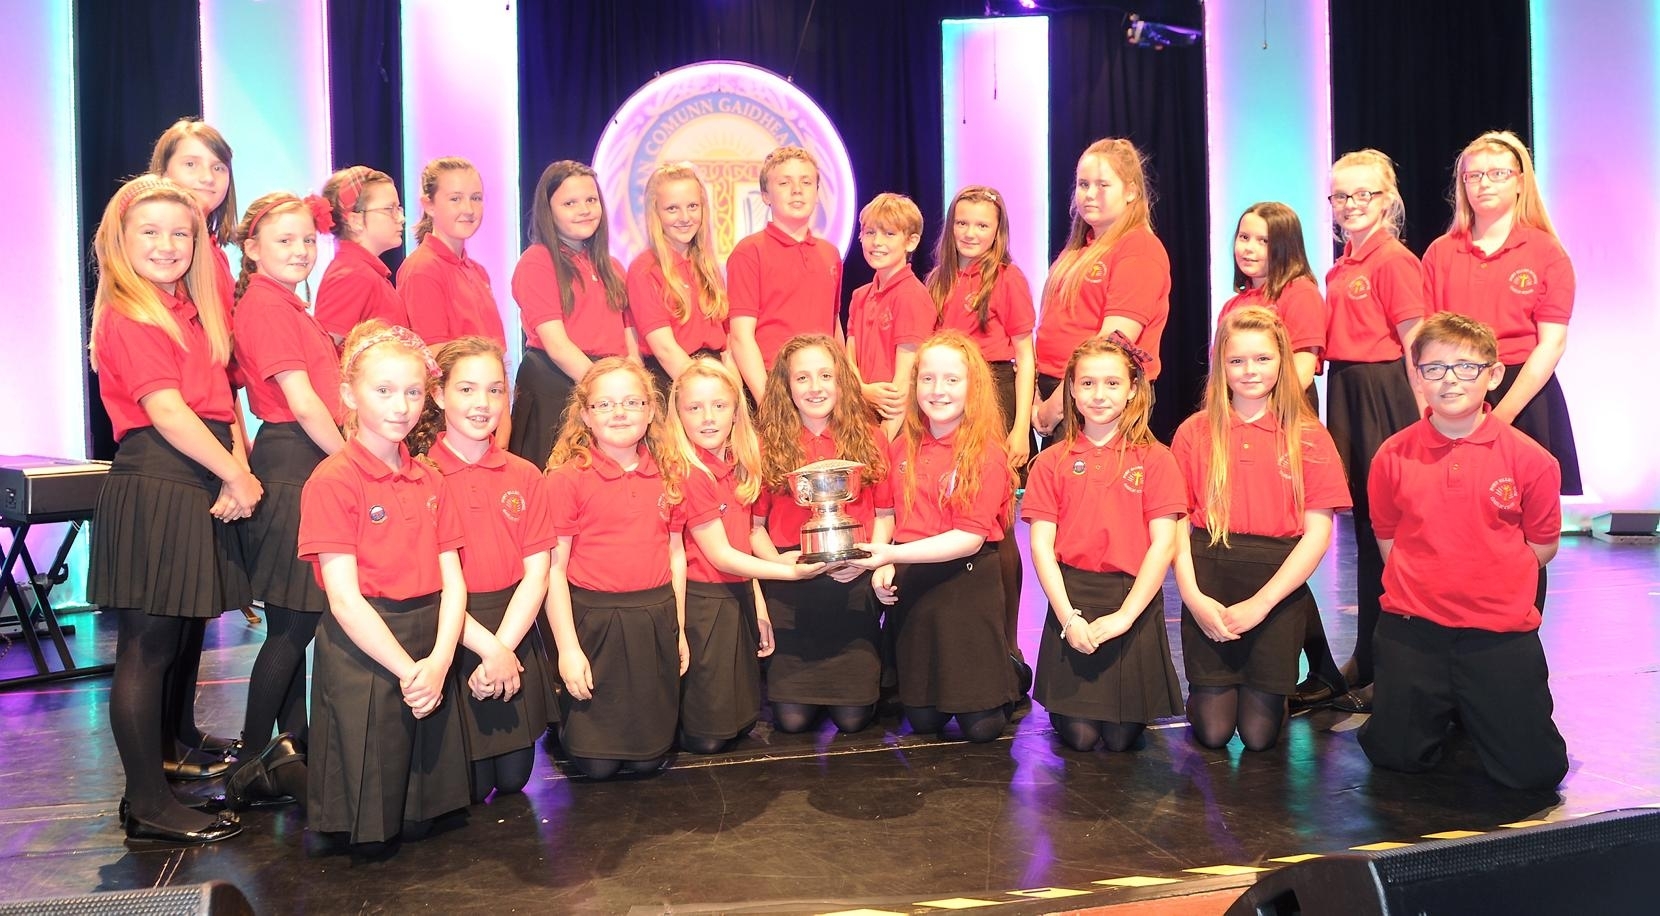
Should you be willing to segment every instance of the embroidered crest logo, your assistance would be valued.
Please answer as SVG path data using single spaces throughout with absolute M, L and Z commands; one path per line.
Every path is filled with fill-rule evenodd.
M 1503 477 L 1494 481 L 1489 487 L 1490 499 L 1495 506 L 1502 510 L 1513 510 L 1517 508 L 1519 503 L 1519 490 L 1514 479 L 1510 477 Z
M 1345 290 L 1348 298 L 1355 300 L 1363 300 L 1369 298 L 1371 287 L 1369 279 L 1363 275 L 1348 281 Z
M 1539 281 L 1535 272 L 1527 268 L 1520 268 L 1512 273 L 1508 279 L 1510 290 L 1514 293 L 1522 295 L 1530 295 L 1534 293 Z
M 517 490 L 507 490 L 501 497 L 501 509 L 505 517 L 512 522 L 520 522 L 526 507 L 526 501 L 522 493 Z
M 1277 465 L 1280 475 L 1283 479 L 1290 480 L 1292 479 L 1290 463 L 1290 459 L 1288 454 L 1283 454 L 1278 457 Z
M 1139 493 L 1144 490 L 1145 474 L 1144 466 L 1139 465 L 1128 469 L 1123 473 L 1122 478 L 1126 490 L 1131 493 Z
M 1106 269 L 1103 262 L 1098 261 L 1090 267 L 1085 276 L 1085 281 L 1091 283 L 1100 283 L 1104 281 L 1106 277 Z
M 426 503 L 426 508 L 434 519 L 436 519 L 439 503 L 438 497 L 435 495 L 429 497 Z

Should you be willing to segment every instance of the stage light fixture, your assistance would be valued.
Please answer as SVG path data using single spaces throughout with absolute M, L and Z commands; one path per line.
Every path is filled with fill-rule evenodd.
M 1197 44 L 1202 34 L 1200 30 L 1187 28 L 1144 20 L 1132 13 L 1128 18 L 1128 26 L 1126 30 L 1126 40 L 1131 46 L 1151 49 L 1157 51 L 1170 47 L 1190 47 Z

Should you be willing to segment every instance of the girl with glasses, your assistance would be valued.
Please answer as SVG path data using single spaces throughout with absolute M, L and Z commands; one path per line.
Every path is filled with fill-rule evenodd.
M 334 257 L 324 272 L 316 293 L 315 310 L 317 320 L 338 346 L 357 324 L 375 317 L 393 326 L 408 326 L 408 311 L 391 282 L 391 271 L 378 256 L 403 244 L 404 214 L 397 189 L 388 174 L 358 164 L 335 172 L 324 184 L 320 195 L 327 201 L 332 218 L 332 233 L 336 239 Z

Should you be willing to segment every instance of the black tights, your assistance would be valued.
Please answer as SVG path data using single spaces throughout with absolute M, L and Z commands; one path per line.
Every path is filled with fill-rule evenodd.
M 726 749 L 733 739 L 729 738 L 715 738 L 689 735 L 682 732 L 678 738 L 678 743 L 681 749 L 689 753 L 703 755 L 719 753 Z
M 1280 694 L 1270 693 L 1241 685 L 1236 687 L 1192 687 L 1187 704 L 1187 715 L 1194 738 L 1205 747 L 1216 749 L 1225 746 L 1237 731 L 1247 750 L 1266 751 L 1276 744 L 1287 712 L 1286 697 Z
M 305 653 L 313 638 L 322 614 L 289 609 L 267 604 L 265 608 L 267 634 L 250 673 L 243 736 L 249 754 L 257 753 L 271 739 L 273 727 L 280 723 L 279 731 L 291 733 L 304 745 L 308 736 L 306 693 Z
M 1142 723 L 1123 723 L 1066 716 L 1052 713 L 1050 718 L 1059 738 L 1068 747 L 1079 752 L 1089 752 L 1102 742 L 1108 751 L 1123 752 L 1132 749 L 1145 731 L 1146 725 Z
M 914 733 L 940 733 L 954 715 L 965 738 L 972 743 L 984 743 L 992 741 L 1001 736 L 1009 722 L 1008 711 L 1002 707 L 985 710 L 952 714 L 939 711 L 936 707 L 916 707 L 907 705 L 903 707 L 905 717 L 909 722 Z
M 474 803 L 482 802 L 494 790 L 504 794 L 521 792 L 530 778 L 534 764 L 535 750 L 533 746 L 493 757 L 472 761 L 473 782 L 472 799 Z
M 610 758 L 593 758 L 583 757 L 572 754 L 568 759 L 584 775 L 595 780 L 605 780 L 617 775 L 619 771 L 634 774 L 648 774 L 661 769 L 665 762 L 665 756 L 643 761 L 622 760 Z
M 826 712 L 841 733 L 852 733 L 860 731 L 869 726 L 875 715 L 875 706 L 826 705 L 773 702 L 772 706 L 773 722 L 776 729 L 786 733 L 798 733 L 808 731 L 818 720 L 820 715 Z
M 132 816 L 154 825 L 180 830 L 202 829 L 211 824 L 215 817 L 188 809 L 175 798 L 162 773 L 163 741 L 175 738 L 173 710 L 165 705 L 176 668 L 181 665 L 189 643 L 188 633 L 198 621 L 175 617 L 152 616 L 138 609 L 115 610 L 119 623 L 117 654 L 109 701 L 110 724 L 125 775 L 126 795 Z
M 1024 567 L 1011 521 L 997 547 L 1004 593 L 1004 633 L 1009 652 L 1014 657 L 1024 661 L 1024 656 L 1018 642 L 1020 602 Z
M 198 684 L 200 663 L 205 639 L 206 619 L 180 618 L 182 626 L 181 643 L 177 657 L 168 673 L 162 695 L 163 752 L 167 759 L 174 759 L 180 753 L 174 745 L 182 745 L 187 748 L 200 748 L 205 736 L 195 722 L 195 698 Z

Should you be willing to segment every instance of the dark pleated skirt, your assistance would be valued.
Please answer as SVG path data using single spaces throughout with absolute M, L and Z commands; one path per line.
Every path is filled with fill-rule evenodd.
M 545 468 L 557 438 L 565 409 L 576 383 L 558 368 L 543 349 L 526 346 L 516 379 L 508 451 L 529 461 L 538 468 Z
M 1185 670 L 1190 687 L 1247 686 L 1263 692 L 1285 695 L 1295 692 L 1306 614 L 1319 612 L 1311 591 L 1305 582 L 1272 609 L 1263 621 L 1234 641 L 1215 642 L 1203 634 L 1185 603 L 1182 609 L 1181 635 Z M 1209 545 L 1209 533 L 1195 527 L 1190 540 L 1195 577 L 1200 590 L 1226 606 L 1252 597 L 1278 570 L 1299 539 L 1230 533 L 1228 547 Z
M 215 475 L 171 446 L 153 426 L 131 431 L 121 442 L 95 508 L 89 569 L 88 600 L 99 607 L 140 609 L 157 616 L 214 618 L 227 609 L 244 607 L 251 598 L 236 531 L 209 513 L 221 485 Z M 230 425 L 211 421 L 207 425 L 228 452 L 231 447 Z
M 881 659 L 879 651 L 881 612 L 871 590 L 869 573 L 843 584 L 826 575 L 799 582 L 767 581 L 762 586 L 777 647 L 767 661 L 767 694 L 769 701 L 811 705 L 863 706 L 876 703 L 880 693 Z
M 1038 373 L 1036 377 L 1036 383 L 1037 395 L 1040 400 L 1047 399 L 1060 385 L 1062 381 L 1059 377 Z M 1045 449 L 1064 439 L 1067 419 L 1063 416 L 1060 422 L 1049 436 L 1035 439 L 1040 443 L 1041 449 Z
M 1039 651 L 1034 696 L 1049 712 L 1089 720 L 1122 723 L 1143 723 L 1180 714 L 1184 705 L 1168 642 L 1161 592 L 1145 607 L 1125 634 L 1098 647 L 1093 654 L 1084 655 L 1069 647 L 1051 606 L 1047 614 Z M 1062 579 L 1072 605 L 1088 622 L 1119 612 L 1136 578 L 1131 574 L 1094 572 L 1061 565 Z
M 297 545 L 300 516 L 301 491 L 310 474 L 325 456 L 298 422 L 263 424 L 258 432 L 250 458 L 251 470 L 264 486 L 264 496 L 251 517 L 233 526 L 239 535 L 241 550 L 248 568 L 252 598 L 290 610 L 322 612 L 328 607 L 326 593 L 317 583 L 312 563 L 298 559 Z
M 1351 497 L 1357 506 L 1367 506 L 1366 491 L 1370 465 L 1379 448 L 1386 439 L 1420 419 L 1411 387 L 1408 382 L 1404 359 L 1384 363 L 1330 361 L 1327 371 L 1327 426 L 1346 471 Z
M 1016 415 L 1015 366 L 1012 362 L 991 363 L 992 375 L 1005 430 L 1012 430 L 1012 425 Z M 1034 435 L 1028 429 L 1029 454 L 1034 456 L 1038 452 Z M 1026 480 L 1026 466 L 1019 468 L 1017 487 L 1023 488 Z
M 317 631 L 312 698 L 313 720 L 308 758 L 308 827 L 314 831 L 348 833 L 352 843 L 381 842 L 398 835 L 405 821 L 422 821 L 469 806 L 469 773 L 460 720 L 458 699 L 448 681 L 442 701 L 430 716 L 417 720 L 403 700 L 399 680 L 350 640 L 333 613 L 327 613 Z M 430 654 L 436 643 L 439 601 L 436 594 L 405 600 L 367 599 L 408 654 L 418 660 Z
M 898 588 L 896 657 L 900 700 L 905 706 L 932 707 L 946 714 L 980 712 L 1015 701 L 1019 694 L 1004 632 L 1004 610 L 1002 580 L 996 544 L 988 541 L 977 554 L 951 561 L 900 566 L 896 580 Z
M 533 625 L 520 641 L 515 653 L 521 667 L 521 689 L 510 699 L 474 700 L 466 682 L 483 660 L 464 646 L 458 646 L 451 674 L 459 704 L 468 760 L 483 760 L 531 747 L 546 730 L 552 673 L 547 668 L 546 655 L 540 649 L 540 635 Z M 517 588 L 517 584 L 500 590 L 468 594 L 468 612 L 479 624 L 493 633 L 500 627 L 508 605 Z
M 1561 470 L 1561 495 L 1580 495 L 1584 493 L 1576 444 L 1566 400 L 1557 376 L 1553 373 L 1544 386 L 1516 417 L 1512 425 L 1544 447 L 1557 459 Z M 1521 369 L 1521 365 L 1507 365 L 1504 377 L 1498 387 L 1487 394 L 1487 401 L 1495 406 L 1510 391 Z
M 679 706 L 678 620 L 673 590 L 667 585 L 642 591 L 607 593 L 570 586 L 573 617 L 579 643 L 589 661 L 595 687 L 592 699 L 580 702 L 561 690 L 562 746 L 571 755 L 597 759 L 650 760 L 667 754 L 673 742 Z
M 690 653 L 690 667 L 680 683 L 680 728 L 688 736 L 711 739 L 727 739 L 746 733 L 759 717 L 760 695 L 759 635 L 752 582 L 712 583 L 687 581 L 685 627 Z

